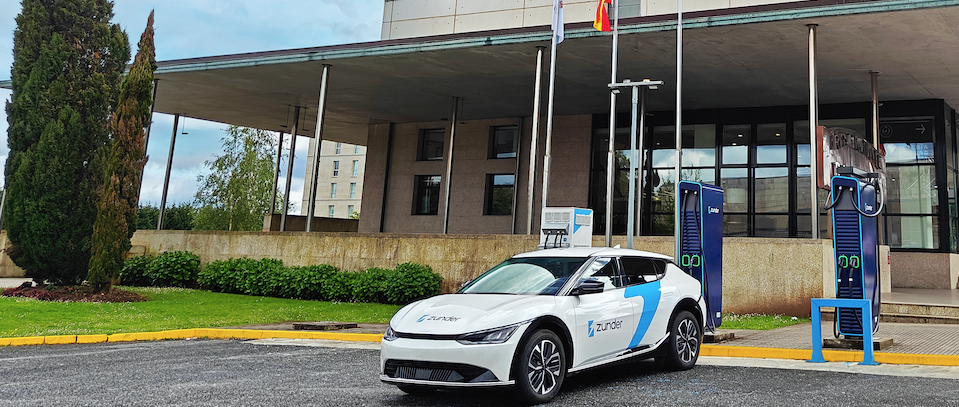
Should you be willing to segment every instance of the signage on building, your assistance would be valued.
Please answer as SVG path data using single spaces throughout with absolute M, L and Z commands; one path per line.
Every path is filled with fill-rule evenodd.
M 886 183 L 885 172 L 885 152 L 873 146 L 872 143 L 851 129 L 838 127 L 834 128 L 829 128 L 822 126 L 817 127 L 817 162 L 820 169 L 818 180 L 819 188 L 829 189 L 832 176 L 836 174 L 836 169 L 842 166 L 846 166 L 855 168 L 866 173 L 875 173 L 879 175 L 880 186 L 885 190 Z

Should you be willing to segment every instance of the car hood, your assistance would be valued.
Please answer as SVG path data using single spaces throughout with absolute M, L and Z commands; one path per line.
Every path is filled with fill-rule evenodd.
M 528 320 L 551 312 L 556 307 L 555 296 L 535 295 L 462 294 L 449 294 L 437 296 L 412 304 L 398 312 L 391 321 L 392 328 L 401 333 L 442 335 L 459 334 L 500 327 Z

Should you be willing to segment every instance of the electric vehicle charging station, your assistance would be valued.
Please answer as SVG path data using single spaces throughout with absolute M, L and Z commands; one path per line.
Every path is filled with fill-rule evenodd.
M 881 193 L 878 174 L 859 171 L 849 167 L 840 167 L 831 179 L 831 198 L 830 207 L 833 212 L 833 238 L 835 258 L 836 286 L 836 298 L 845 299 L 871 299 L 872 321 L 863 321 L 863 310 L 852 308 L 837 308 L 834 333 L 837 338 L 841 335 L 848 337 L 863 337 L 866 329 L 873 333 L 878 330 L 880 303 L 877 222 L 876 216 L 882 211 Z
M 683 270 L 701 282 L 703 294 L 707 308 L 705 326 L 713 331 L 722 324 L 722 278 L 723 198 L 723 188 L 697 182 L 681 181 L 679 184 L 680 208 L 680 239 L 678 263 Z
M 592 247 L 593 215 L 593 209 L 569 207 L 545 207 L 541 220 L 541 234 L 538 249 L 580 247 Z

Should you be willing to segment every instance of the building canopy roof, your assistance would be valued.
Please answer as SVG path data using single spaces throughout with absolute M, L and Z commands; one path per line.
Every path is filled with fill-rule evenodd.
M 190 59 L 161 62 L 156 76 L 159 80 L 156 111 L 257 128 L 289 132 L 292 106 L 307 107 L 299 134 L 314 135 L 322 64 L 331 64 L 325 139 L 366 145 L 367 124 L 440 121 L 449 117 L 452 97 L 463 97 L 462 120 L 531 116 L 537 47 L 547 47 L 543 75 L 543 93 L 547 90 L 550 28 L 538 27 Z M 940 98 L 957 107 L 959 101 L 959 0 L 855 1 L 822 0 L 684 14 L 684 109 L 798 105 L 808 104 L 808 24 L 817 24 L 820 103 L 859 102 L 871 100 L 870 70 L 880 71 L 880 100 Z M 607 85 L 610 81 L 611 35 L 593 30 L 590 23 L 567 24 L 566 38 L 557 51 L 556 115 L 603 113 L 609 111 Z M 675 103 L 675 15 L 645 17 L 621 21 L 619 78 L 665 80 L 665 85 L 649 95 L 650 110 L 671 110 Z M 620 111 L 628 111 L 628 98 L 621 97 Z

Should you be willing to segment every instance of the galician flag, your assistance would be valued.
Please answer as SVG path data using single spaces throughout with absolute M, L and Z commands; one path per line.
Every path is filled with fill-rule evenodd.
M 612 30 L 608 13 L 607 8 L 604 4 L 608 4 L 612 5 L 612 0 L 599 0 L 599 3 L 597 7 L 596 14 L 593 26 L 597 30 L 607 32 Z
M 552 27 L 557 44 L 561 43 L 564 39 L 564 29 L 563 6 L 563 0 L 554 0 L 553 12 L 552 17 Z

